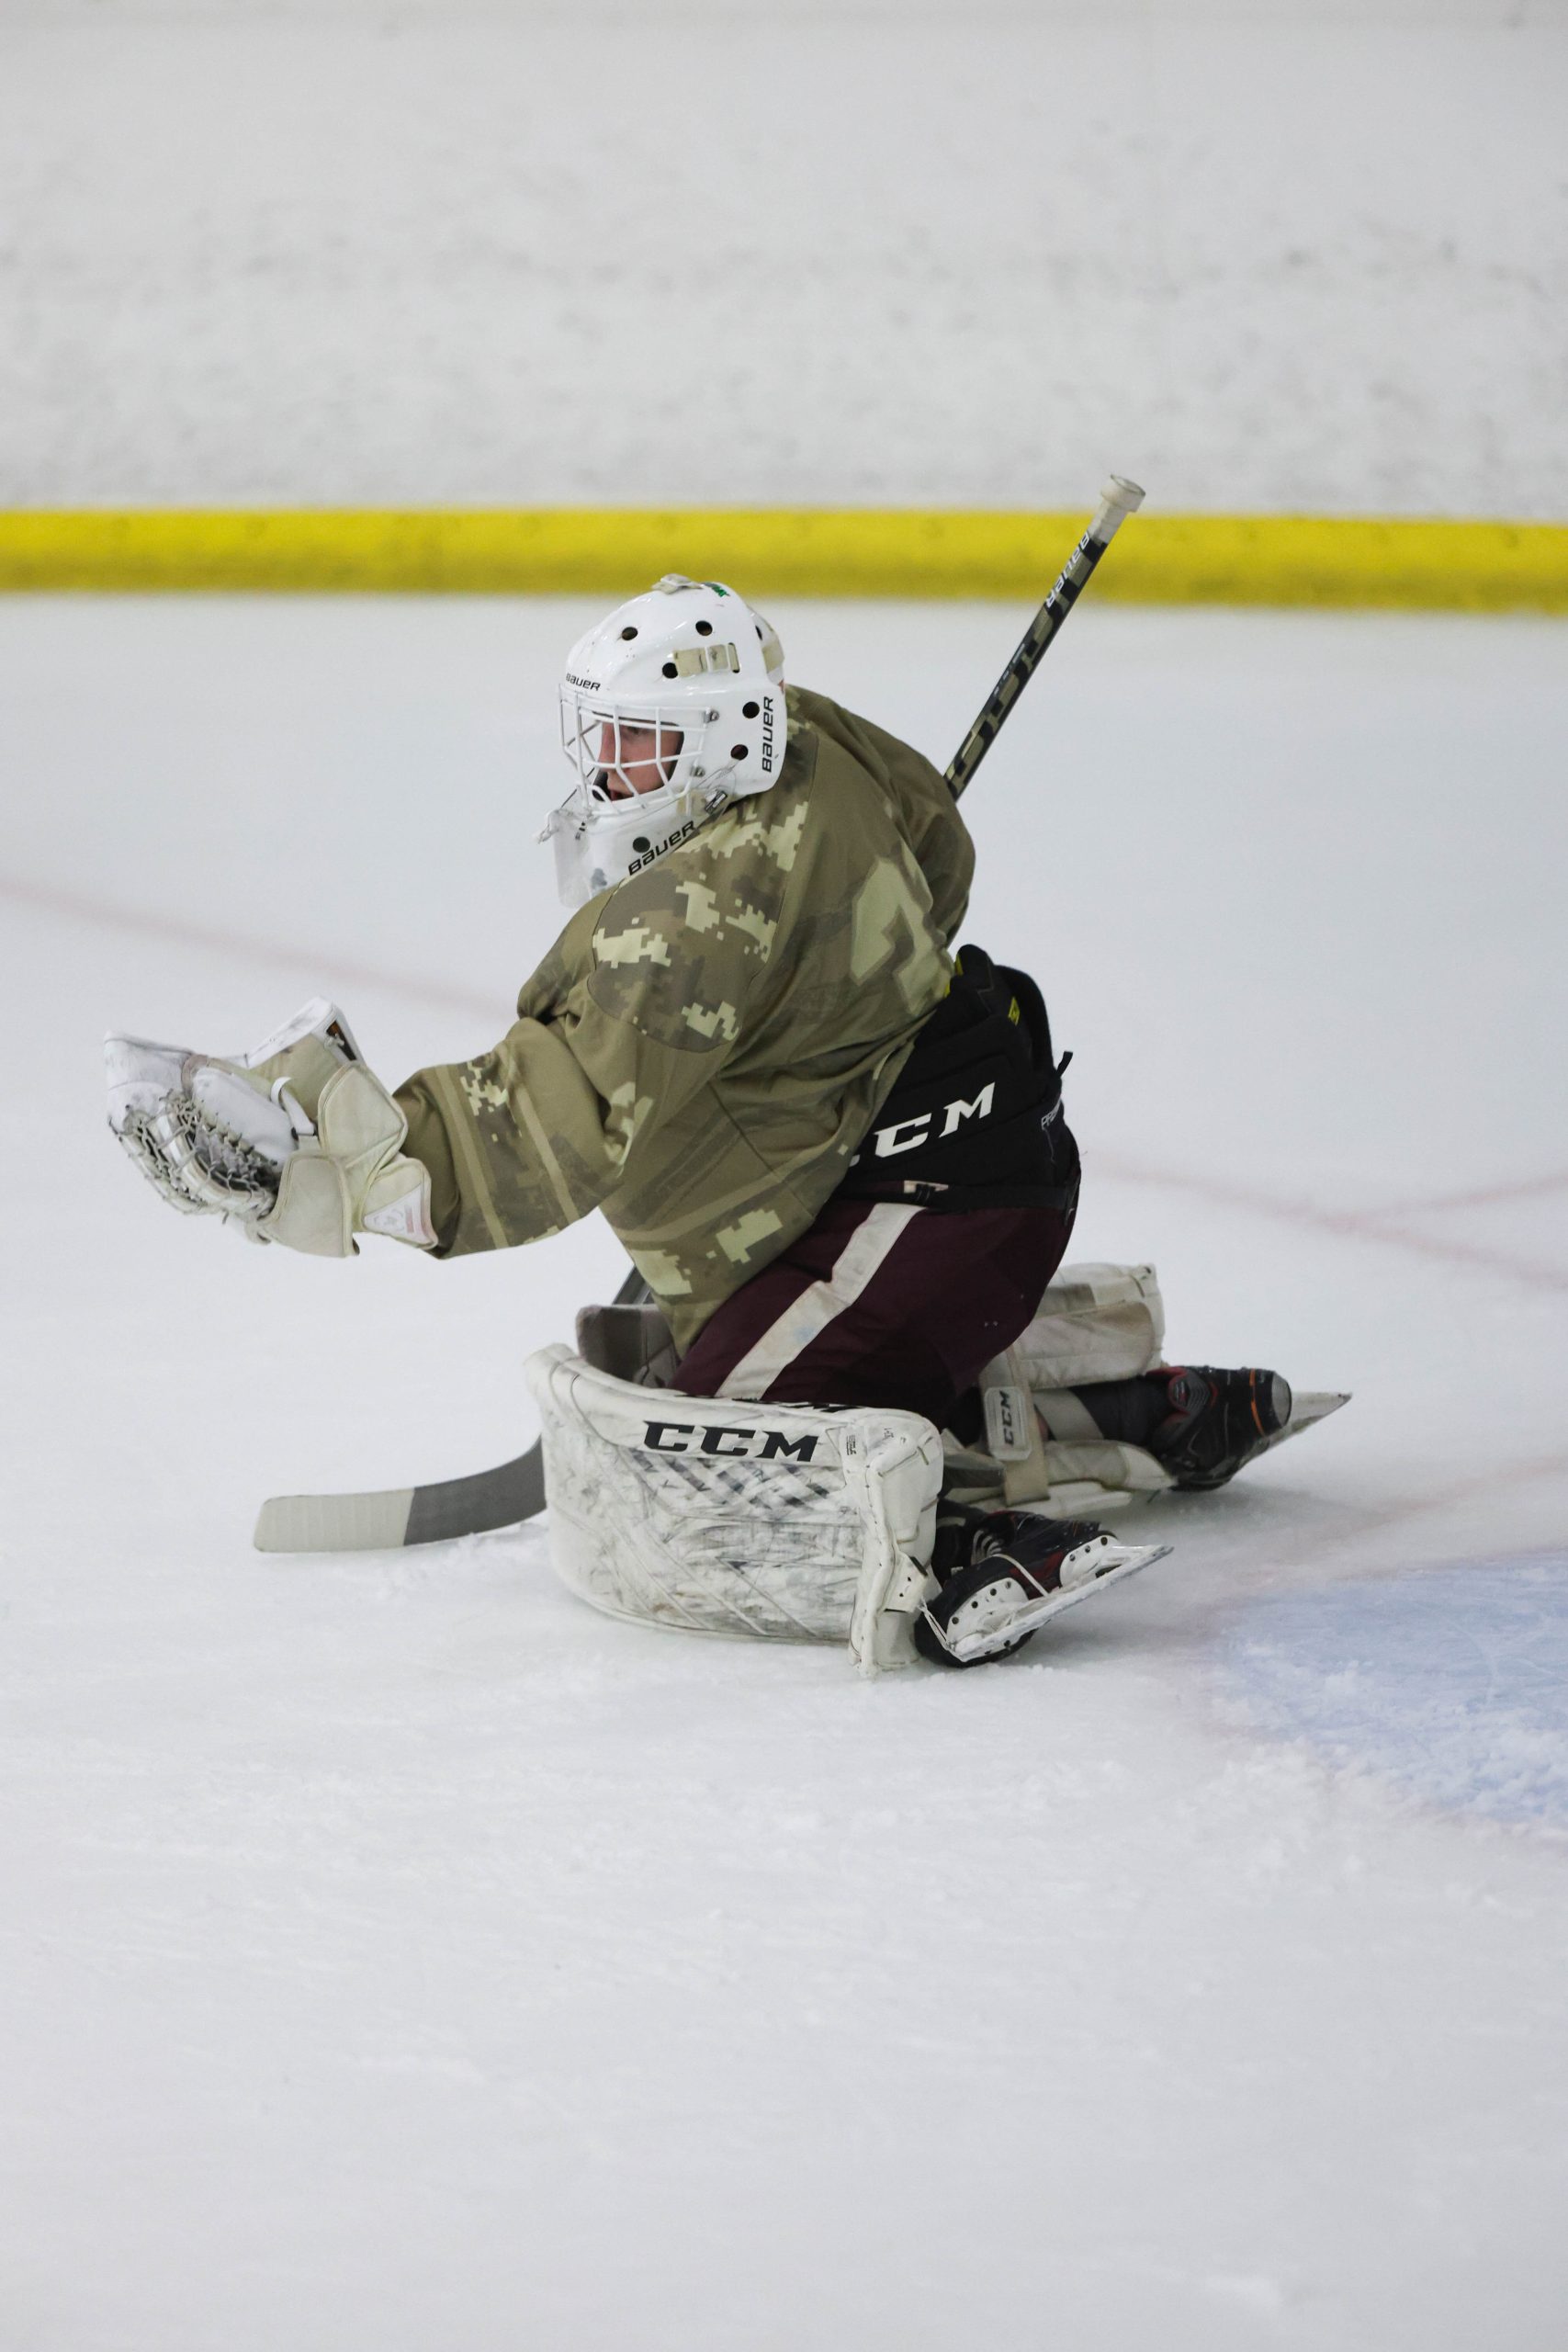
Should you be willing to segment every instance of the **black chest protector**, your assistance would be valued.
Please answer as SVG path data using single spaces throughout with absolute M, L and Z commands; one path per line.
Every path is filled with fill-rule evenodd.
M 902 1200 L 938 1209 L 1043 1205 L 1070 1211 L 1077 1199 L 1077 1149 L 1063 1118 L 1061 1075 L 1071 1055 L 1055 1061 L 1042 993 L 1027 974 L 994 965 L 984 950 L 968 944 L 959 950 L 951 990 L 920 1029 L 908 1061 L 839 1188 L 843 1195 Z

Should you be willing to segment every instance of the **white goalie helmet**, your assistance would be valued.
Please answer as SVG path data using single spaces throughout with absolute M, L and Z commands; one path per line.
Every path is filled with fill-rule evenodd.
M 768 790 L 781 774 L 787 737 L 781 646 L 770 624 L 729 587 L 672 574 L 617 608 L 577 642 L 568 657 L 559 693 L 562 744 L 574 773 L 573 788 L 539 836 L 554 840 L 559 896 L 573 909 L 637 872 L 682 842 L 734 798 Z

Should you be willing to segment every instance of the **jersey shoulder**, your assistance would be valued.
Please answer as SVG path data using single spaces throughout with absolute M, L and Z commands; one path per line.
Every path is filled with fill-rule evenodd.
M 929 801 L 933 807 L 954 805 L 941 773 L 919 751 L 895 734 L 812 689 L 790 686 L 785 693 L 792 729 L 801 723 L 862 769 L 886 793 Z
M 794 879 L 809 855 L 814 829 L 814 787 L 820 745 L 809 727 L 792 730 L 780 779 L 770 790 L 735 802 L 685 842 L 596 903 L 590 949 L 590 991 L 599 1010 L 673 1047 L 709 1051 L 738 1042 L 747 1005 L 777 949 Z
M 886 854 L 913 862 L 944 937 L 954 938 L 965 910 L 975 866 L 974 844 L 944 776 L 922 753 L 885 729 L 810 689 L 789 689 L 792 728 L 797 716 L 817 734 L 832 772 L 832 789 L 819 795 L 851 863 Z

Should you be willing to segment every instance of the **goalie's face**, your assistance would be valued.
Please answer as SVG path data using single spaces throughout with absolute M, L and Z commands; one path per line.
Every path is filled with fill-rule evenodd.
M 622 799 L 659 789 L 672 781 L 676 762 L 683 743 L 683 731 L 657 720 L 647 723 L 608 718 L 602 722 L 592 788 L 613 799 Z

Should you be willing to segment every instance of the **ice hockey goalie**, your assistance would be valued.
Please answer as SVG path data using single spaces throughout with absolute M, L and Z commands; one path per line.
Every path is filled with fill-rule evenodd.
M 318 1000 L 252 1055 L 222 1058 L 118 1035 L 109 1040 L 110 1125 L 173 1206 L 227 1217 L 257 1239 L 333 1256 L 378 1233 L 441 1259 L 530 1242 L 600 1208 L 647 1285 L 634 1341 L 592 1329 L 577 1353 L 536 1359 L 557 1566 L 598 1606 L 705 1631 L 848 1640 L 867 1671 L 917 1656 L 964 1667 L 1015 1650 L 1055 1615 L 1156 1556 L 1108 1532 L 1100 1519 L 1139 1494 L 1216 1486 L 1314 1414 L 1273 1371 L 1167 1363 L 1159 1293 L 1150 1269 L 1063 1268 L 1081 1182 L 1047 1010 L 1035 980 L 960 941 L 975 853 L 944 779 L 919 752 L 822 695 L 787 685 L 774 630 L 731 588 L 672 575 L 613 612 L 568 654 L 559 701 L 571 788 L 547 825 L 570 920 L 519 996 L 516 1021 L 491 1051 L 385 1086 L 368 1068 L 342 1013 Z

